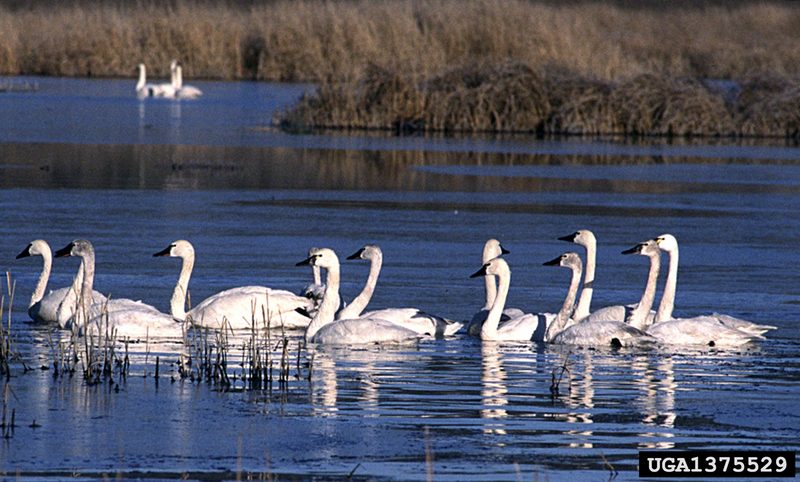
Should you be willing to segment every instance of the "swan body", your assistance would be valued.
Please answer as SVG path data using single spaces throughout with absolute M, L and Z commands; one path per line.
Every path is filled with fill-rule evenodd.
M 569 318 L 571 306 L 574 302 L 581 274 L 581 266 L 580 259 L 576 253 L 567 253 L 545 264 L 561 266 L 571 268 L 573 273 L 570 287 L 563 306 L 553 324 L 547 329 L 547 342 L 554 344 L 593 346 L 629 346 L 654 341 L 653 337 L 647 334 L 635 326 L 637 318 L 641 319 L 650 310 L 655 292 L 655 284 L 652 282 L 652 293 L 646 291 L 638 307 L 631 315 L 634 322 L 629 324 L 616 320 L 601 320 L 589 321 L 585 318 L 577 323 Z M 658 260 L 658 249 L 654 241 L 650 240 L 622 253 L 627 254 L 641 254 L 649 256 L 651 260 L 651 278 L 656 279 L 659 271 L 656 264 L 655 274 L 652 269 L 653 259 Z
M 177 240 L 161 251 L 152 255 L 158 257 L 165 256 L 182 258 L 181 271 L 172 295 L 170 305 L 170 312 L 173 318 L 183 321 L 190 320 L 194 325 L 217 329 L 229 328 L 234 329 L 250 329 L 254 322 L 259 323 L 267 316 L 270 326 L 277 327 L 282 326 L 287 329 L 305 328 L 309 322 L 309 318 L 296 311 L 297 307 L 307 310 L 313 309 L 313 301 L 285 290 L 276 290 L 261 286 L 245 286 L 228 289 L 211 296 L 187 312 L 185 308 L 189 283 L 195 260 L 195 252 L 191 243 L 185 240 Z
M 146 80 L 146 69 L 145 64 L 141 63 L 138 65 L 139 77 L 135 89 L 137 96 L 141 98 L 146 97 L 175 97 L 175 90 L 172 83 L 159 83 L 161 84 L 149 83 Z
M 59 317 L 60 307 L 64 304 L 68 306 L 74 306 L 78 291 L 82 283 L 83 277 L 82 266 L 76 275 L 73 286 L 61 288 L 45 293 L 52 267 L 52 252 L 48 242 L 38 239 L 33 241 L 21 252 L 15 257 L 18 259 L 38 255 L 43 257 L 43 267 L 35 289 L 31 297 L 28 309 L 28 313 L 32 320 L 39 322 L 58 323 L 62 328 L 72 317 L 75 311 L 64 310 L 60 319 Z M 103 303 L 107 298 L 97 291 L 93 291 L 93 303 Z
M 498 280 L 496 297 L 482 326 L 479 335 L 482 340 L 511 341 L 530 341 L 540 338 L 539 342 L 544 339 L 544 334 L 546 329 L 544 317 L 533 314 L 525 314 L 513 317 L 500 324 L 510 285 L 511 271 L 506 261 L 499 256 L 487 262 L 477 271 L 470 276 L 472 278 L 489 275 L 496 276 Z
M 348 305 L 338 313 L 337 319 L 349 319 L 361 317 L 376 318 L 391 322 L 421 334 L 425 334 L 438 337 L 451 336 L 460 330 L 464 324 L 435 315 L 429 314 L 416 308 L 390 308 L 372 311 L 361 315 L 371 299 L 375 289 L 382 265 L 382 251 L 378 245 L 367 245 L 347 258 L 348 260 L 361 259 L 370 261 L 370 271 L 362 292 Z
M 174 97 L 181 99 L 193 99 L 202 96 L 202 91 L 196 87 L 189 85 L 184 85 L 182 75 L 182 66 L 175 60 L 173 60 L 170 67 L 171 71 L 171 86 L 174 92 Z
M 487 274 L 484 278 L 485 294 L 485 304 L 479 311 L 475 313 L 467 325 L 467 331 L 470 336 L 480 337 L 481 328 L 494 302 L 497 292 L 497 287 L 495 277 Z M 491 260 L 504 254 L 508 254 L 511 252 L 503 247 L 498 239 L 492 238 L 486 241 L 482 254 L 481 264 L 485 264 Z M 506 307 L 503 311 L 500 322 L 504 322 L 510 319 L 522 317 L 525 313 L 521 310 L 517 308 Z
M 677 281 L 679 258 L 679 249 L 677 240 L 672 234 L 663 234 L 655 239 L 660 249 L 669 255 L 669 268 L 664 290 L 655 320 L 661 322 L 673 319 L 673 314 L 677 285 Z M 775 326 L 758 324 L 724 314 L 712 313 L 713 314 L 694 318 L 699 320 L 708 317 L 716 320 L 724 326 L 737 330 L 746 334 L 758 336 L 776 328 Z
M 584 277 L 583 287 L 573 316 L 576 321 L 625 321 L 636 308 L 637 304 L 623 305 L 611 305 L 591 312 L 591 306 L 595 276 L 597 243 L 594 233 L 586 229 L 581 229 L 572 234 L 557 238 L 560 240 L 574 243 L 584 247 L 586 251 L 586 266 Z M 648 314 L 650 324 L 655 319 L 655 311 Z
M 115 333 L 117 337 L 134 337 L 139 338 L 143 336 L 164 337 L 173 337 L 183 333 L 182 323 L 177 323 L 171 316 L 160 313 L 153 307 L 137 301 L 124 299 L 116 300 L 118 309 L 108 310 L 108 303 L 104 303 L 104 307 L 92 303 L 90 294 L 93 288 L 95 256 L 93 246 L 89 241 L 82 239 L 77 239 L 55 253 L 55 257 L 76 256 L 80 257 L 84 275 L 73 320 L 73 328 L 92 334 Z
M 306 342 L 332 345 L 351 344 L 364 344 L 394 342 L 406 342 L 418 340 L 422 336 L 410 329 L 389 321 L 373 317 L 359 317 L 333 320 L 339 304 L 340 268 L 339 259 L 333 250 L 326 248 L 315 248 L 310 251 L 309 257 L 296 264 L 300 266 L 307 265 L 318 266 L 327 270 L 325 295 L 316 313 L 306 329 L 305 336 Z

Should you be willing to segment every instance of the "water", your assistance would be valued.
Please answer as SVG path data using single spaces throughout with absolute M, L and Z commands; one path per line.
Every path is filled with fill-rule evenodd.
M 15 345 L 31 372 L 17 362 L 3 392 L 7 417 L 14 409 L 16 428 L 0 445 L 3 472 L 28 479 L 76 477 L 235 478 L 258 472 L 298 478 L 319 477 L 470 480 L 609 479 L 612 465 L 620 480 L 636 478 L 637 452 L 643 449 L 798 449 L 800 369 L 796 261 L 800 183 L 797 149 L 778 145 L 647 145 L 537 141 L 533 139 L 441 139 L 312 134 L 297 137 L 265 128 L 272 113 L 309 87 L 260 84 L 197 83 L 207 94 L 198 102 L 136 101 L 131 82 L 40 79 L 40 92 L 0 94 L 0 260 L 16 281 L 13 315 Z M 31 239 L 44 238 L 57 250 L 77 236 L 92 240 L 97 250 L 97 288 L 114 296 L 142 299 L 166 311 L 178 270 L 177 260 L 151 257 L 175 239 L 191 239 L 198 254 L 190 289 L 195 301 L 232 286 L 259 284 L 296 290 L 309 281 L 308 270 L 295 267 L 310 246 L 331 246 L 343 258 L 369 242 L 384 248 L 384 269 L 371 306 L 414 306 L 459 320 L 468 319 L 483 304 L 482 281 L 467 278 L 479 265 L 484 240 L 497 236 L 512 253 L 506 256 L 513 272 L 509 304 L 533 311 L 557 311 L 564 297 L 569 272 L 540 264 L 575 246 L 555 239 L 579 228 L 591 228 L 600 240 L 594 306 L 637 301 L 646 275 L 647 261 L 618 253 L 647 238 L 670 231 L 682 245 L 676 313 L 690 315 L 719 311 L 780 327 L 765 341 L 735 350 L 704 349 L 586 350 L 527 344 L 483 344 L 465 336 L 401 346 L 305 350 L 297 367 L 298 334 L 289 334 L 290 376 L 286 387 L 249 391 L 241 380 L 240 349 L 233 350 L 229 373 L 237 378 L 228 391 L 212 383 L 181 380 L 176 367 L 183 346 L 173 343 L 132 344 L 130 377 L 88 386 L 80 377 L 53 376 L 54 347 L 64 334 L 26 321 L 25 305 L 38 275 L 38 259 L 12 259 Z M 342 268 L 344 298 L 354 297 L 366 277 L 367 265 L 346 261 Z M 56 259 L 50 287 L 70 284 L 78 262 Z M 154 378 L 156 355 L 161 360 L 159 381 Z M 554 374 L 561 377 L 556 394 L 551 391 Z

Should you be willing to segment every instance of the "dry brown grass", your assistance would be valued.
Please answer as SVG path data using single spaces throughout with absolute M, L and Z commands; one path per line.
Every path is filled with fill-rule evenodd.
M 563 5 L 515 0 L 427 0 L 304 0 L 282 1 L 244 5 L 176 0 L 172 2 L 76 3 L 35 4 L 28 9 L 10 10 L 0 6 L 0 74 L 36 73 L 73 76 L 131 76 L 137 63 L 146 62 L 155 75 L 164 75 L 171 57 L 182 59 L 187 77 L 278 80 L 351 80 L 362 77 L 371 64 L 429 77 L 454 66 L 513 60 L 537 70 L 561 69 L 584 77 L 609 81 L 649 73 L 681 77 L 743 78 L 751 73 L 767 71 L 786 76 L 800 75 L 800 6 L 785 2 L 724 5 L 704 1 L 674 8 L 631 8 L 600 1 L 570 3 Z

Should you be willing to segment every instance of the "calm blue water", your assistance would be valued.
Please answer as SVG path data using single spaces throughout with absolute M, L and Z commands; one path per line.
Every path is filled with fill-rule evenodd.
M 359 136 L 292 136 L 267 128 L 274 109 L 287 105 L 307 87 L 193 82 L 207 93 L 199 102 L 136 101 L 131 81 L 39 79 L 39 92 L 0 94 L 0 264 L 16 281 L 13 315 L 14 346 L 31 372 L 17 360 L 3 391 L 4 411 L 15 414 L 16 429 L 0 445 L 0 471 L 27 479 L 123 477 L 232 479 L 258 473 L 300 478 L 329 477 L 466 480 L 608 480 L 612 464 L 620 480 L 635 479 L 639 449 L 798 449 L 800 374 L 796 242 L 800 239 L 798 149 L 778 146 L 648 146 L 531 140 L 405 139 Z M 534 312 L 559 309 L 569 280 L 567 271 L 540 265 L 574 246 L 555 239 L 581 228 L 593 229 L 600 241 L 594 307 L 639 300 L 647 262 L 618 253 L 642 240 L 669 231 L 682 243 L 677 312 L 683 316 L 719 311 L 780 327 L 766 341 L 731 351 L 711 349 L 586 350 L 524 344 L 483 344 L 465 336 L 407 346 L 302 351 L 297 369 L 298 334 L 289 334 L 290 376 L 287 386 L 251 391 L 238 379 L 228 391 L 212 383 L 179 380 L 176 362 L 191 349 L 174 343 L 130 345 L 131 377 L 89 386 L 80 377 L 55 377 L 52 367 L 63 332 L 27 322 L 26 304 L 39 272 L 38 259 L 13 260 L 31 239 L 44 238 L 58 249 L 77 236 L 92 240 L 97 250 L 97 288 L 114 296 L 141 299 L 166 311 L 179 268 L 176 260 L 151 257 L 175 239 L 190 239 L 198 254 L 190 289 L 195 302 L 228 287 L 255 284 L 297 290 L 310 280 L 308 270 L 294 267 L 310 246 L 329 246 L 345 257 L 368 242 L 382 245 L 385 264 L 371 307 L 414 306 L 455 319 L 468 319 L 483 303 L 482 282 L 467 277 L 478 268 L 484 240 L 497 236 L 512 252 L 506 257 L 514 272 L 509 304 Z M 367 265 L 347 261 L 342 268 L 344 298 L 354 297 L 366 277 Z M 51 288 L 70 284 L 77 261 L 55 259 Z M 241 339 L 233 340 L 229 373 L 240 378 Z M 557 395 L 551 393 L 552 376 L 565 368 Z M 160 378 L 154 380 L 155 356 L 160 358 Z

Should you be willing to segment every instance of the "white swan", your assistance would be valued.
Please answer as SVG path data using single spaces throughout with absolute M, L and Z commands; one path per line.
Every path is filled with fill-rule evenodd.
M 337 319 L 349 319 L 361 317 L 381 319 L 395 323 L 421 334 L 426 334 L 438 337 L 453 336 L 464 324 L 438 316 L 426 313 L 416 308 L 389 308 L 362 313 L 370 301 L 375 289 L 382 265 L 383 256 L 380 247 L 376 245 L 366 245 L 348 258 L 348 260 L 361 259 L 370 261 L 370 271 L 364 287 L 360 294 L 347 306 L 338 313 Z
M 489 311 L 493 307 L 497 292 L 497 281 L 495 276 L 489 275 L 484 276 L 485 296 L 485 303 L 483 307 L 473 315 L 467 326 L 467 331 L 469 335 L 479 337 L 482 326 L 488 315 Z M 481 263 L 482 265 L 497 257 L 510 253 L 510 251 L 504 248 L 498 239 L 492 238 L 485 242 L 482 254 Z M 501 318 L 501 323 L 510 319 L 522 316 L 526 313 L 517 308 L 504 308 Z
M 595 276 L 597 241 L 593 232 L 584 228 L 570 235 L 559 237 L 558 239 L 583 246 L 586 250 L 586 265 L 583 288 L 573 317 L 578 321 L 625 321 L 637 305 L 613 305 L 604 307 L 591 313 L 591 306 Z M 648 322 L 651 323 L 655 317 L 655 312 L 651 311 L 648 315 Z
M 334 321 L 334 316 L 339 304 L 340 266 L 338 258 L 333 250 L 326 248 L 317 248 L 312 250 L 308 258 L 298 263 L 297 266 L 312 265 L 327 269 L 325 294 L 316 314 L 308 325 L 305 334 L 305 341 L 323 344 L 359 344 L 412 341 L 421 337 L 418 333 L 394 323 L 379 318 L 363 317 L 352 319 L 342 319 Z
M 162 313 L 150 305 L 128 299 L 110 300 L 101 304 L 93 304 L 89 295 L 93 290 L 95 253 L 91 243 L 83 239 L 77 239 L 55 253 L 55 257 L 80 256 L 84 274 L 73 322 L 74 328 L 92 334 L 114 333 L 117 338 L 170 337 L 183 337 L 183 324 L 175 321 L 172 317 Z M 107 306 L 117 303 L 117 309 L 109 310 Z
M 483 324 L 479 335 L 482 340 L 525 341 L 533 341 L 535 333 L 541 333 L 542 340 L 546 327 L 544 317 L 539 315 L 525 314 L 511 318 L 500 325 L 500 321 L 509 290 L 511 273 L 509 266 L 504 259 L 497 257 L 487 262 L 476 272 L 469 276 L 472 278 L 489 275 L 497 276 L 498 286 L 496 298 Z
M 146 78 L 146 69 L 145 64 L 141 63 L 138 65 L 139 73 L 139 77 L 135 89 L 138 97 L 175 97 L 175 90 L 172 84 L 173 82 L 156 84 L 152 83 L 147 83 Z
M 181 273 L 171 296 L 170 311 L 173 317 L 178 320 L 190 320 L 193 325 L 217 329 L 229 328 L 234 329 L 250 329 L 254 321 L 258 327 L 266 317 L 272 327 L 282 326 L 287 329 L 306 328 L 310 319 L 294 310 L 298 308 L 309 310 L 313 308 L 313 301 L 285 290 L 276 290 L 261 286 L 246 286 L 229 289 L 211 296 L 187 312 L 185 310 L 189 282 L 195 259 L 194 249 L 190 242 L 183 240 L 177 240 L 153 256 L 163 256 L 178 257 L 182 259 Z
M 568 253 L 545 264 L 550 265 L 555 265 L 567 267 L 572 269 L 572 280 L 563 306 L 556 319 L 548 328 L 546 341 L 555 344 L 562 344 L 592 346 L 628 346 L 653 341 L 652 337 L 634 326 L 649 312 L 655 293 L 655 280 L 658 274 L 658 264 L 659 252 L 655 241 L 651 240 L 623 252 L 623 254 L 641 254 L 651 257 L 651 276 L 653 283 L 647 283 L 651 290 L 646 290 L 638 306 L 631 315 L 631 324 L 613 320 L 600 320 L 590 321 L 586 318 L 576 323 L 570 320 L 569 312 L 576 295 L 582 267 L 579 259 L 575 253 Z M 652 276 L 655 265 L 655 277 Z
M 173 59 L 171 66 L 171 86 L 174 92 L 174 97 L 181 99 L 193 99 L 202 96 L 202 91 L 196 87 L 189 85 L 184 85 L 182 75 L 182 66 Z
M 52 267 L 52 252 L 48 243 L 40 238 L 28 244 L 26 248 L 15 257 L 18 259 L 38 255 L 43 257 L 43 267 L 35 289 L 32 294 L 28 309 L 28 315 L 36 322 L 56 322 L 63 328 L 73 315 L 78 293 L 83 281 L 83 269 L 80 265 L 72 286 L 52 290 L 46 296 L 45 293 Z M 97 291 L 93 291 L 93 303 L 100 303 L 105 301 L 106 297 Z M 67 309 L 61 311 L 62 302 Z
M 767 325 L 760 325 L 725 315 L 715 314 L 688 318 L 682 318 L 676 319 L 672 317 L 677 284 L 677 276 L 679 257 L 678 243 L 674 236 L 668 234 L 664 234 L 655 239 L 658 247 L 669 254 L 669 269 L 663 295 L 656 316 L 656 322 L 646 330 L 664 343 L 675 344 L 695 344 L 717 346 L 738 346 L 757 339 L 763 339 L 760 335 L 775 327 Z

